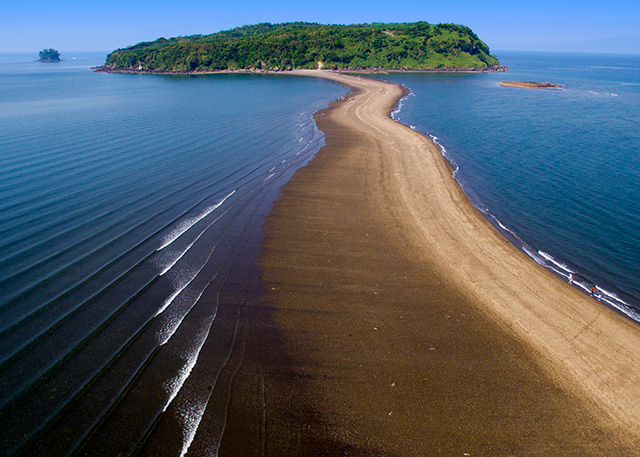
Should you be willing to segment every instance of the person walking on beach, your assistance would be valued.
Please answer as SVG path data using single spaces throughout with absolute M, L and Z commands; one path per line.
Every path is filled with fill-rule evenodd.
M 571 272 L 568 279 L 569 284 L 572 284 L 573 280 L 573 275 Z
M 593 297 L 595 296 L 595 292 L 596 290 L 595 286 L 592 286 L 591 289 L 591 296 Z

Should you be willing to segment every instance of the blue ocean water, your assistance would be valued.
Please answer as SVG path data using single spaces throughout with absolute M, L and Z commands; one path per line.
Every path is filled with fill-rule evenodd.
M 484 74 L 391 74 L 380 78 L 406 85 L 412 92 L 395 115 L 404 123 L 434 137 L 456 169 L 455 176 L 473 201 L 500 229 L 538 262 L 566 278 L 573 274 L 575 286 L 587 291 L 595 284 L 598 298 L 636 320 L 640 319 L 640 120 L 640 55 L 498 52 L 501 63 L 511 68 L 509 72 Z M 498 82 L 506 80 L 552 82 L 564 85 L 564 90 L 540 90 L 501 87 Z
M 63 455 L 84 449 L 103 449 L 105 455 L 127 454 L 140 447 L 162 420 L 179 424 L 176 443 L 191 443 L 198 427 L 184 411 L 206 408 L 213 391 L 194 387 L 202 378 L 215 379 L 234 349 L 235 335 L 207 345 L 234 327 L 219 324 L 222 308 L 234 318 L 242 304 L 236 299 L 252 286 L 241 281 L 253 274 L 262 221 L 282 184 L 322 146 L 323 138 L 311 116 L 347 91 L 341 86 L 311 78 L 252 75 L 149 76 L 94 73 L 91 68 L 104 62 L 105 53 L 80 54 L 59 63 L 34 62 L 34 56 L 19 54 L 0 55 L 0 315 L 0 455 Z M 236 302 L 225 303 L 225 291 L 232 289 Z M 128 408 L 137 412 L 121 421 Z M 144 392 L 143 398 L 131 398 L 135 392 Z

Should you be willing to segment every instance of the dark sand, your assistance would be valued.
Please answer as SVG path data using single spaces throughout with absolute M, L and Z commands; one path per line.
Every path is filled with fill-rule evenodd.
M 268 288 L 267 300 L 254 300 L 246 305 L 240 327 L 245 344 L 229 391 L 228 418 L 220 451 L 221 456 L 300 455 L 308 456 L 369 455 L 412 456 L 640 456 L 638 425 L 638 327 L 556 279 L 509 244 L 474 210 L 451 177 L 448 165 L 426 138 L 390 120 L 387 115 L 401 94 L 401 89 L 372 80 L 318 72 L 359 89 L 315 117 L 328 143 L 310 165 L 296 173 L 267 221 L 261 272 Z M 511 274 L 524 275 L 541 296 L 512 287 Z M 565 312 L 553 308 L 556 293 L 565 298 L 576 308 Z M 494 259 L 482 254 L 485 242 L 496 254 Z M 420 168 L 433 162 L 433 177 Z M 449 207 L 461 209 L 463 216 L 452 216 Z M 471 255 L 465 242 L 477 246 Z M 409 156 L 414 145 L 418 155 Z

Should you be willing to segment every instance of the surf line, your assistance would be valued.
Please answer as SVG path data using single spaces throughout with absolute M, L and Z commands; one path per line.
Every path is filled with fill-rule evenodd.
M 425 132 L 439 149 L 442 155 L 454 169 L 452 175 L 477 209 L 512 243 L 542 267 L 567 280 L 571 277 L 573 286 L 591 295 L 618 312 L 635 321 L 640 323 L 640 313 L 637 306 L 629 303 L 615 293 L 607 290 L 587 278 L 579 272 L 572 269 L 549 254 L 531 246 L 523 240 L 513 231 L 500 221 L 481 200 L 471 186 L 466 185 L 459 177 L 460 167 L 437 136 L 430 133 Z M 405 101 L 415 95 L 411 89 L 408 94 L 400 99 L 397 107 L 391 114 L 392 119 L 400 123 L 400 115 Z M 592 285 L 599 294 L 595 296 L 591 290 Z M 577 280 L 578 277 L 584 278 L 584 282 Z M 414 125 L 409 125 L 413 130 L 417 130 Z
M 182 283 L 165 301 L 156 313 L 154 317 L 156 317 L 162 313 L 186 287 L 187 288 L 208 262 L 211 256 L 221 241 L 220 239 L 212 248 L 206 261 L 194 272 L 189 280 Z M 157 276 L 162 276 L 173 267 L 200 238 L 209 228 L 230 211 L 231 207 L 209 224 L 198 236 L 194 241 L 187 246 L 183 253 L 174 260 L 170 266 Z
M 155 251 L 157 252 L 162 250 L 171 244 L 194 225 L 219 207 L 230 197 L 237 191 L 234 190 L 226 196 L 218 203 L 207 208 L 198 216 L 180 222 L 176 228 L 166 236 L 163 238 L 163 244 Z
M 217 312 L 212 315 L 208 316 L 192 342 L 192 346 L 188 354 L 183 354 L 185 362 L 179 371 L 177 375 L 165 382 L 165 389 L 169 395 L 167 400 L 163 409 L 164 414 L 181 390 L 186 380 L 190 375 L 198 360 L 201 350 L 209 335 L 211 328 L 213 322 L 217 316 Z
M 155 251 L 158 252 L 166 248 L 194 225 L 219 207 L 232 195 L 237 191 L 234 190 L 218 203 L 206 209 L 198 216 L 187 220 L 180 223 L 177 228 L 168 235 L 167 238 L 171 238 L 169 242 L 167 242 Z M 202 235 L 203 231 L 197 238 L 184 249 L 182 253 L 165 266 L 158 276 L 162 276 L 168 272 L 186 253 Z M 218 221 L 227 212 L 225 212 L 208 226 L 207 229 L 214 223 Z

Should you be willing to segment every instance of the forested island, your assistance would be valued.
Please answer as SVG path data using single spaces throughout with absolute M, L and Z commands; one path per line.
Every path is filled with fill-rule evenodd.
M 430 24 L 426 22 L 404 23 L 381 23 L 350 25 L 325 25 L 314 23 L 295 22 L 282 24 L 264 23 L 241 27 L 208 35 L 196 35 L 144 42 L 125 48 L 116 50 L 109 54 L 103 67 L 99 67 L 97 71 L 174 72 L 205 72 L 229 70 L 261 71 L 279 71 L 296 69 L 377 70 L 462 70 L 481 71 L 502 69 L 497 58 L 491 55 L 489 48 L 469 27 L 455 24 Z
M 43 49 L 43 50 L 39 52 L 39 61 L 44 62 L 58 62 L 62 59 L 60 59 L 60 54 L 57 50 L 50 48 L 48 49 Z

